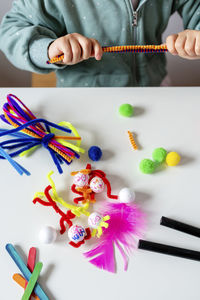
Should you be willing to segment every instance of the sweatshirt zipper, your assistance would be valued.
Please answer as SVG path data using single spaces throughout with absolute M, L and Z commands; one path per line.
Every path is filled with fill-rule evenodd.
M 134 45 L 136 45 L 136 32 L 138 24 L 138 15 L 137 11 L 133 11 L 133 20 L 132 24 L 133 28 L 133 32 L 134 38 L 133 36 Z M 134 71 L 136 83 L 138 86 L 138 81 L 136 67 L 136 53 L 132 54 L 134 55 Z
M 138 16 L 137 11 L 134 11 L 133 14 L 133 22 L 132 24 L 135 28 L 137 26 Z

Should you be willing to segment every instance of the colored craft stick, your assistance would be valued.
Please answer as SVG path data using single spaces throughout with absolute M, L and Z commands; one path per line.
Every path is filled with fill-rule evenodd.
M 6 249 L 9 254 L 20 270 L 27 281 L 29 281 L 31 277 L 31 273 L 18 253 L 12 244 L 7 244 L 6 247 Z M 43 290 L 38 283 L 37 283 L 34 290 L 37 295 L 40 299 L 41 300 L 49 300 L 49 299 Z
M 34 269 L 35 265 L 36 255 L 36 248 L 32 247 L 33 248 L 30 248 L 28 256 L 27 265 L 28 268 L 31 272 L 32 273 Z M 26 281 L 25 289 L 27 287 L 28 283 L 28 281 Z
M 106 47 L 102 47 L 103 52 L 106 53 L 125 53 L 129 52 L 136 53 L 160 53 L 167 52 L 168 50 L 166 45 L 129 45 L 127 46 L 120 46 Z M 64 53 L 60 55 L 55 57 L 48 61 L 47 60 L 47 64 L 51 64 L 63 61 L 64 57 Z
M 43 266 L 44 265 L 40 262 L 39 261 L 36 265 L 30 278 L 27 286 L 21 300 L 29 300 L 30 297 L 33 291 L 38 279 Z
M 200 238 L 200 228 L 195 227 L 178 221 L 169 218 L 163 217 L 162 216 L 160 223 L 162 225 L 179 231 L 195 236 L 199 238 Z
M 26 288 L 26 286 L 28 283 L 24 277 L 19 274 L 14 274 L 13 276 L 13 280 L 24 289 Z M 38 296 L 33 292 L 32 295 L 36 300 L 40 300 Z
M 34 247 L 30 248 L 28 257 L 27 266 L 30 271 L 33 272 L 35 266 L 36 254 L 36 249 L 37 248 Z
M 128 130 L 129 139 L 134 150 L 138 150 L 138 147 L 136 143 L 132 133 L 129 131 Z
M 139 243 L 138 248 L 144 250 L 155 252 L 157 253 L 169 255 L 193 260 L 200 261 L 200 252 L 182 248 L 175 247 L 163 244 L 155 243 L 150 241 L 140 240 Z

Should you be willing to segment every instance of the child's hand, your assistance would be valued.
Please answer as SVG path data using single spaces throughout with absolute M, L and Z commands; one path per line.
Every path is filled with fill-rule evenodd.
M 166 41 L 167 47 L 170 53 L 174 55 L 178 55 L 183 58 L 188 59 L 200 59 L 200 31 L 196 30 L 185 30 L 185 31 L 175 34 L 168 36 Z
M 63 64 L 71 65 L 76 64 L 91 57 L 95 57 L 96 60 L 101 60 L 102 55 L 103 53 L 102 48 L 98 41 L 97 40 L 88 38 L 81 35 L 77 33 L 73 33 L 59 38 L 53 42 L 50 46 L 48 50 L 48 54 L 50 59 L 61 54 L 64 54 L 64 57 Z

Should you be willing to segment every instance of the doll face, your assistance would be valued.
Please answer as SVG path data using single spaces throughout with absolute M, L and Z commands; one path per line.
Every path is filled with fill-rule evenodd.
M 79 173 L 74 176 L 74 178 L 73 183 L 78 187 L 83 187 L 87 185 L 89 180 L 89 175 L 81 173 L 80 171 Z
M 102 220 L 102 216 L 99 214 L 95 212 L 94 212 L 89 216 L 88 221 L 88 223 L 91 228 L 96 229 L 98 228 Z
M 104 189 L 104 184 L 103 180 L 99 177 L 97 176 L 95 177 L 91 180 L 90 185 L 91 190 L 95 193 L 101 193 Z
M 80 243 L 78 242 L 83 241 L 86 234 L 85 229 L 81 226 L 77 225 L 73 225 L 68 231 L 68 234 L 69 240 L 75 243 Z

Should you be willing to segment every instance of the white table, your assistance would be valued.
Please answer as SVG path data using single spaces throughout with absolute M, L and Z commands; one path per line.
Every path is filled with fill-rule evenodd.
M 89 89 L 11 89 L 0 89 L 0 106 L 4 103 L 8 93 L 16 94 L 39 117 L 43 117 L 53 122 L 58 122 L 64 120 L 69 121 L 77 128 L 83 139 L 83 145 L 86 150 L 92 145 L 99 145 L 104 153 L 104 158 L 100 162 L 92 164 L 94 168 L 99 168 L 105 171 L 112 184 L 113 193 L 117 193 L 125 186 L 133 188 L 136 192 L 137 201 L 148 215 L 148 229 L 144 238 L 154 241 L 200 251 L 200 239 L 160 226 L 159 222 L 162 215 L 184 221 L 195 226 L 200 226 L 199 212 L 200 208 L 199 184 L 200 174 L 200 88 L 161 88 Z M 60 176 L 57 172 L 51 159 L 45 149 L 39 149 L 29 158 L 20 158 L 16 160 L 33 173 L 30 177 L 18 175 L 14 169 L 5 161 L 0 161 L 0 184 L 1 198 L 0 221 L 1 234 L 0 243 L 0 265 L 1 299 L 20 299 L 23 290 L 13 282 L 12 275 L 19 271 L 3 247 L 9 242 L 15 244 L 25 259 L 31 246 L 36 246 L 39 250 L 39 259 L 45 264 L 39 281 L 49 296 L 50 300 L 82 299 L 93 300 L 111 299 L 116 300 L 153 300 L 158 299 L 167 300 L 171 299 L 194 300 L 199 299 L 199 287 L 200 263 L 193 261 L 138 250 L 131 256 L 128 271 L 124 273 L 122 259 L 117 255 L 118 272 L 114 275 L 98 269 L 91 265 L 81 254 L 86 248 L 74 249 L 67 244 L 67 234 L 59 238 L 55 245 L 42 245 L 38 240 L 38 233 L 42 226 L 46 224 L 54 226 L 59 230 L 59 217 L 53 211 L 38 204 L 35 207 L 32 203 L 33 196 L 36 191 L 41 191 L 49 184 L 45 176 L 51 169 L 55 170 L 54 179 L 61 194 L 66 200 L 69 195 L 69 188 L 72 182 L 70 171 L 84 168 L 88 160 L 87 153 L 83 155 L 81 160 L 77 160 L 69 167 L 64 167 L 64 175 Z M 151 158 L 152 149 L 163 146 L 169 151 L 178 151 L 182 156 L 182 163 L 176 167 L 169 167 L 164 170 L 153 175 L 143 175 L 138 169 L 139 162 L 146 157 Z M 133 118 L 128 119 L 119 116 L 117 110 L 121 103 L 130 103 L 135 106 L 136 114 Z M 137 140 L 142 149 L 136 152 L 132 151 L 127 134 L 127 130 L 137 133 Z M 1 122 L 1 128 L 6 126 Z

